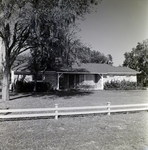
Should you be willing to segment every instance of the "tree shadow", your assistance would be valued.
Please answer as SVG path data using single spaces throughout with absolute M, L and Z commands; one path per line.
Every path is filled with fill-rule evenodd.
M 61 91 L 55 91 L 43 93 L 35 93 L 31 96 L 36 97 L 47 96 L 51 96 L 55 97 L 53 96 L 60 97 L 64 97 L 65 99 L 68 98 L 75 96 L 83 96 L 93 94 L 93 91 L 79 90 L 71 90 L 63 91 L 65 90 Z
M 12 93 L 14 94 L 10 94 L 10 101 L 17 99 L 19 99 L 32 96 L 34 94 L 30 93 L 20 93 L 22 94 L 18 93 L 20 94 L 16 93 Z
M 55 98 L 62 97 L 65 99 L 68 99 L 72 97 L 79 96 L 79 97 L 88 95 L 93 94 L 93 91 L 79 90 L 70 90 L 66 91 L 58 91 L 42 92 L 37 92 L 27 93 L 29 92 L 25 93 L 10 93 L 10 99 L 11 101 L 17 99 L 25 98 L 26 97 L 31 97 L 29 96 L 34 97 L 42 97 L 46 96 L 51 98 Z M 1 98 L 1 94 L 0 96 Z

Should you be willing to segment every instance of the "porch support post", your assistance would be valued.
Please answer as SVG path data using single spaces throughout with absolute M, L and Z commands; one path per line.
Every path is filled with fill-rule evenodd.
M 59 74 L 58 72 L 57 79 L 57 90 L 59 90 Z
M 102 87 L 101 87 L 103 91 L 104 87 L 104 83 L 103 76 L 103 73 L 101 77 L 102 79 Z
M 71 75 L 67 74 L 67 86 L 66 84 L 67 88 L 70 88 L 70 77 L 69 76 Z

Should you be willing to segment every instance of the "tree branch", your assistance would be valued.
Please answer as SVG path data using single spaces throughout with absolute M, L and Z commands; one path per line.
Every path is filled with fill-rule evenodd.
M 0 36 L 3 40 L 4 38 L 4 36 L 0 30 Z
M 9 48 L 10 54 L 11 52 L 11 51 L 15 45 L 15 44 L 17 41 L 16 37 L 17 29 L 17 23 L 15 23 L 14 32 L 11 46 Z

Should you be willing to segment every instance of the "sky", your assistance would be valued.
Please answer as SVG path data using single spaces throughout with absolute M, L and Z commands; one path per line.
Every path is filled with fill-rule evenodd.
M 105 54 L 103 55 L 111 54 L 113 58 L 114 66 L 118 66 L 123 64 L 124 58 L 124 54 L 125 52 L 129 52 L 136 46 L 138 42 L 144 42 L 142 41 L 148 39 L 148 0 L 104 0 L 96 6 L 90 14 L 87 14 L 84 21 L 79 21 L 79 25 L 78 26 L 81 30 L 78 34 L 82 41 L 87 45 L 91 46 L 93 50 L 99 51 L 100 52 Z

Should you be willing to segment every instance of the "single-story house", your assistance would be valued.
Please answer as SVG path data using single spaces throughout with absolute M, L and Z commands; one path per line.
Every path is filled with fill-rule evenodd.
M 127 67 L 117 67 L 106 64 L 102 64 L 86 63 L 87 64 L 83 64 L 77 65 L 79 64 L 73 64 L 71 67 L 67 68 L 62 68 L 58 70 L 50 71 L 45 71 L 44 74 L 41 70 L 40 75 L 38 81 L 41 82 L 48 82 L 52 85 L 53 89 L 58 89 L 56 90 L 65 89 L 71 89 L 71 88 L 75 89 L 77 88 L 82 89 L 99 90 L 103 90 L 104 88 L 104 83 L 108 81 L 114 80 L 118 80 L 120 81 L 124 80 L 126 81 L 137 82 L 137 74 L 140 73 L 136 71 Z M 33 81 L 33 77 L 31 73 L 26 67 L 26 63 L 25 63 L 13 68 L 11 78 L 12 83 L 16 81 L 23 78 L 26 81 Z

